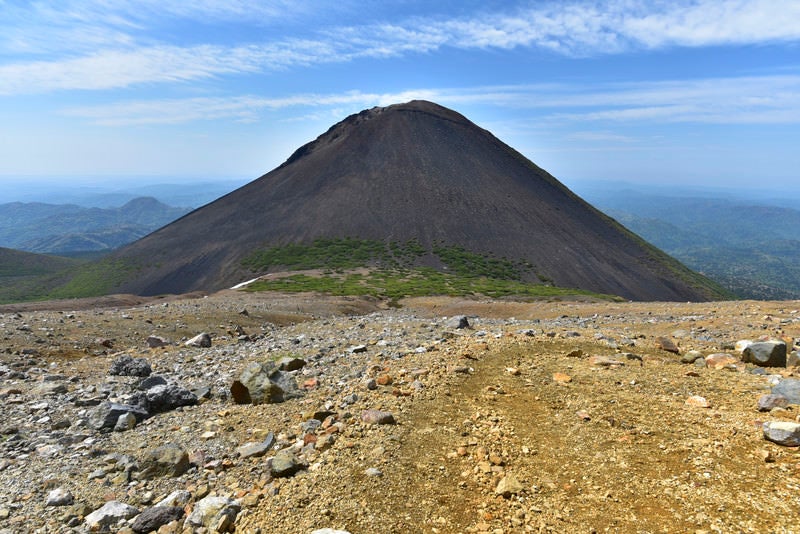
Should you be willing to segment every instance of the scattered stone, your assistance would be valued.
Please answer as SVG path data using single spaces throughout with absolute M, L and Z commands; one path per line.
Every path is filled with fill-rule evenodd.
M 189 390 L 173 384 L 160 384 L 150 388 L 145 392 L 146 408 L 150 413 L 160 413 L 169 411 L 179 407 L 190 406 L 196 405 L 198 401 L 197 396 Z
M 311 532 L 311 534 L 352 534 L 348 531 L 344 530 L 338 530 L 330 528 L 324 528 L 322 529 L 318 529 Z
M 162 476 L 171 477 L 176 477 L 181 475 L 187 471 L 190 465 L 188 453 L 176 444 L 169 443 L 148 451 L 145 456 L 139 463 L 140 469 L 137 477 L 142 480 L 154 478 Z
M 192 495 L 188 490 L 175 490 L 162 500 L 155 505 L 157 507 L 171 507 L 178 506 L 183 507 L 191 501 Z
M 278 369 L 276 364 L 271 362 L 263 363 L 254 362 L 245 367 L 238 380 L 233 381 L 230 390 L 235 403 L 243 404 L 279 403 L 289 399 L 301 397 L 303 393 L 298 387 L 293 376 L 289 373 Z
M 74 497 L 70 491 L 62 487 L 59 487 L 49 492 L 45 504 L 47 506 L 68 506 L 74 504 Z
M 786 398 L 789 404 L 800 404 L 800 379 L 794 378 L 786 378 L 781 380 L 772 388 L 771 393 L 775 395 L 779 395 Z
M 706 356 L 705 359 L 705 363 L 708 368 L 719 370 L 731 366 L 735 367 L 739 361 L 738 358 L 730 354 L 724 353 L 714 353 Z
M 167 381 L 164 377 L 156 375 L 152 375 L 145 378 L 141 381 L 137 387 L 140 390 L 145 391 L 153 387 L 160 385 L 166 385 Z
M 171 343 L 168 340 L 162 337 L 151 335 L 145 340 L 149 348 L 159 348 L 167 346 Z
M 285 371 L 290 372 L 299 370 L 303 368 L 307 363 L 306 361 L 300 358 L 292 357 L 285 357 L 277 361 L 278 367 L 281 371 Z
M 125 412 L 119 416 L 115 425 L 113 429 L 114 432 L 122 432 L 130 430 L 134 428 L 137 422 L 136 416 L 129 412 Z
M 306 466 L 288 449 L 283 449 L 276 454 L 271 460 L 270 467 L 270 471 L 273 477 L 278 478 L 289 477 L 293 475 L 304 468 Z
M 210 348 L 212 345 L 212 341 L 211 336 L 207 333 L 202 333 L 195 336 L 184 343 L 184 346 L 190 347 L 205 348 Z
M 364 473 L 366 476 L 373 477 L 379 477 L 383 476 L 383 472 L 381 470 L 377 468 L 372 467 L 367 469 L 366 469 Z
M 573 378 L 569 375 L 564 373 L 558 372 L 557 372 L 553 374 L 553 381 L 559 384 L 566 384 L 571 382 Z
M 152 371 L 149 362 L 144 358 L 134 358 L 127 354 L 122 354 L 112 362 L 109 372 L 110 375 L 123 376 L 131 376 L 146 377 L 150 375 Z
M 681 358 L 681 363 L 686 364 L 690 364 L 695 363 L 699 359 L 703 358 L 703 354 L 699 351 L 695 350 L 690 350 L 684 354 Z
M 625 362 L 604 356 L 591 356 L 589 359 L 589 364 L 593 366 L 604 367 L 613 367 L 624 366 Z
M 745 363 L 752 363 L 764 367 L 786 367 L 787 359 L 787 347 L 785 341 L 775 340 L 756 342 L 749 345 L 742 351 L 742 358 Z
M 348 349 L 348 353 L 354 354 L 363 353 L 367 351 L 367 346 L 363 344 L 352 346 Z
M 162 526 L 182 518 L 185 514 L 183 507 L 173 506 L 155 506 L 143 510 L 135 519 L 130 528 L 137 534 L 142 534 L 156 531 Z
M 257 457 L 261 457 L 274 446 L 275 440 L 274 434 L 271 432 L 267 435 L 266 439 L 260 442 L 248 442 L 237 448 L 237 453 L 241 458 Z
M 113 526 L 117 525 L 121 519 L 129 519 L 139 514 L 139 510 L 132 506 L 118 501 L 113 500 L 106 503 L 100 508 L 86 516 L 84 524 L 89 531 L 107 531 Z
M 762 428 L 763 434 L 766 439 L 779 445 L 793 447 L 800 446 L 800 423 L 784 421 L 775 421 L 773 422 L 767 422 L 763 423 Z
M 509 498 L 513 495 L 520 493 L 524 490 L 524 487 L 513 474 L 508 474 L 500 480 L 495 490 L 495 494 L 503 496 L 505 498 Z
M 454 330 L 471 328 L 470 324 L 467 317 L 463 315 L 455 316 L 448 319 L 445 324 L 445 327 L 449 329 L 456 329 Z
M 631 361 L 639 361 L 641 366 L 643 364 L 643 360 L 642 356 L 632 353 L 625 352 L 620 354 L 623 356 L 628 360 Z
M 686 406 L 701 408 L 710 408 L 711 404 L 703 397 L 698 395 L 694 395 L 687 398 L 685 402 Z
M 148 411 L 140 406 L 136 406 L 116 403 L 104 402 L 92 411 L 89 417 L 88 425 L 96 430 L 104 430 L 109 431 L 115 428 L 121 415 L 129 413 L 135 417 L 137 422 L 141 422 L 149 416 Z
M 764 394 L 758 400 L 758 410 L 761 412 L 768 412 L 775 408 L 785 408 L 790 404 L 788 399 L 782 395 L 778 394 Z
M 673 340 L 662 336 L 655 339 L 657 347 L 665 351 L 672 353 L 679 354 L 680 350 Z
M 395 419 L 392 413 L 373 409 L 362 411 L 361 420 L 366 423 L 373 425 L 380 425 L 395 424 Z
M 226 497 L 214 496 L 207 496 L 196 503 L 192 512 L 187 519 L 188 526 L 197 527 L 204 527 L 214 532 L 229 532 L 233 531 L 233 526 L 237 516 L 241 510 L 241 504 L 237 501 Z

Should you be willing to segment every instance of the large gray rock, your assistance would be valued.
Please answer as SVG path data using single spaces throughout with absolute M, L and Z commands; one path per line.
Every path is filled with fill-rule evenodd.
M 272 362 L 260 363 L 254 362 L 245 367 L 238 380 L 233 381 L 230 389 L 234 401 L 238 404 L 251 404 L 278 403 L 293 398 L 301 397 L 303 393 L 298 387 L 292 374 L 281 370 Z
M 784 421 L 764 422 L 762 428 L 765 439 L 780 445 L 793 447 L 800 446 L 800 423 Z
M 150 416 L 145 408 L 138 406 L 107 402 L 103 402 L 92 411 L 89 417 L 89 426 L 96 430 L 105 431 L 110 431 L 115 428 L 120 416 L 126 413 L 131 413 L 135 418 L 138 423 Z
M 149 389 L 145 392 L 146 406 L 150 413 L 159 413 L 169 411 L 178 407 L 197 405 L 198 400 L 195 394 L 188 390 L 174 384 L 160 384 Z
M 131 527 L 134 532 L 141 534 L 156 531 L 162 526 L 176 520 L 181 519 L 184 515 L 184 508 L 175 506 L 156 506 L 143 510 L 135 519 Z
M 169 443 L 148 451 L 145 456 L 139 463 L 140 470 L 136 477 L 142 480 L 161 476 L 174 477 L 180 476 L 188 470 L 190 465 L 188 453 L 176 444 Z
M 772 388 L 771 393 L 774 395 L 779 395 L 786 398 L 790 404 L 800 404 L 800 379 L 794 378 L 785 378 Z
M 225 497 L 211 496 L 207 496 L 196 503 L 192 512 L 187 519 L 187 524 L 193 527 L 205 527 L 213 532 L 228 532 L 232 531 L 235 520 L 241 509 L 239 502 Z
M 785 341 L 773 340 L 768 341 L 752 343 L 743 350 L 742 357 L 743 361 L 763 367 L 786 367 L 787 347 Z
M 129 519 L 139 514 L 139 510 L 134 507 L 118 501 L 110 501 L 105 503 L 102 507 L 86 516 L 84 524 L 89 531 L 107 531 L 121 520 L 125 519 Z
M 109 372 L 110 375 L 127 376 L 133 376 L 146 377 L 150 375 L 152 371 L 149 362 L 143 358 L 133 358 L 127 354 L 123 354 L 114 360 L 111 365 Z

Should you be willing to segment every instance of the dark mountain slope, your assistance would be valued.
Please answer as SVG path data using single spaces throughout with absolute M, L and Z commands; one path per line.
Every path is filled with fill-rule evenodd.
M 257 248 L 297 242 L 308 243 L 320 237 L 344 237 L 403 242 L 414 239 L 430 250 L 435 244 L 459 245 L 472 252 L 527 261 L 534 265 L 532 272 L 559 285 L 615 294 L 638 300 L 700 300 L 717 297 L 708 281 L 647 244 L 567 190 L 560 182 L 490 134 L 455 112 L 429 102 L 416 102 L 368 110 L 343 120 L 313 142 L 301 147 L 281 166 L 258 179 L 115 253 L 113 259 L 128 264 L 136 274 L 117 289 L 128 293 L 151 294 L 220 289 L 252 276 L 240 262 Z

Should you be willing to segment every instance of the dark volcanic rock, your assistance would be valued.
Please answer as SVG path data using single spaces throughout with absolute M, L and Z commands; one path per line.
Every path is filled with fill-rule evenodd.
M 150 413 L 157 413 L 169 411 L 176 408 L 184 406 L 191 406 L 197 404 L 198 400 L 197 396 L 189 390 L 173 384 L 161 384 L 148 389 L 145 393 L 146 406 Z
M 744 349 L 742 357 L 745 362 L 752 363 L 764 367 L 786 367 L 787 347 L 786 342 L 773 340 L 769 341 L 752 343 Z
M 143 510 L 135 519 L 130 528 L 137 533 L 147 533 L 158 530 L 162 526 L 176 520 L 181 519 L 184 515 L 184 509 L 180 507 L 168 506 L 156 506 Z
M 151 373 L 151 367 L 145 358 L 134 358 L 127 354 L 123 354 L 113 361 L 109 371 L 109 375 L 148 377 Z

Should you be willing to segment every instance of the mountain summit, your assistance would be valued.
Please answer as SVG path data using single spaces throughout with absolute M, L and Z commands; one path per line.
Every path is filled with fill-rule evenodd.
M 256 180 L 118 251 L 111 259 L 133 267 L 131 274 L 116 290 L 146 295 L 222 289 L 254 276 L 241 261 L 258 249 L 293 243 L 310 243 L 319 238 L 350 238 L 402 243 L 413 240 L 428 251 L 437 245 L 458 246 L 470 252 L 521 261 L 531 266 L 529 281 L 545 280 L 556 285 L 613 294 L 636 300 L 704 300 L 715 297 L 706 280 L 649 245 L 576 196 L 552 176 L 461 114 L 428 101 L 413 102 L 366 110 L 342 120 L 312 142 L 300 147 L 285 163 Z

